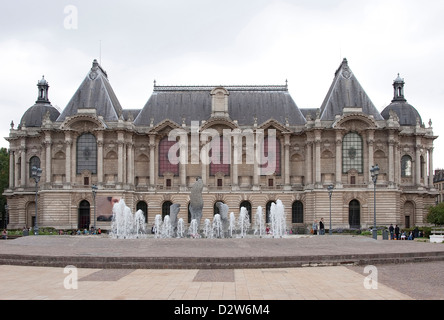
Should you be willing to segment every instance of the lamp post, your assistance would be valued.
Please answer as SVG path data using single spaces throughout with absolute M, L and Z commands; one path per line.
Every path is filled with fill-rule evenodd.
M 40 180 L 42 173 L 42 169 L 37 167 L 33 166 L 31 170 L 31 175 L 35 182 L 35 219 L 34 234 L 37 235 L 38 235 L 38 204 L 37 206 L 38 200 L 38 184 Z
M 334 188 L 333 185 L 329 185 L 327 188 L 329 195 L 330 212 L 329 227 L 329 235 L 332 235 L 332 225 L 331 208 L 331 201 L 333 189 Z
M 96 195 L 98 187 L 96 185 L 92 185 L 92 189 L 94 205 L 94 232 L 96 232 Z
M 373 239 L 377 239 L 376 219 L 376 187 L 377 179 L 379 174 L 379 170 L 380 170 L 379 166 L 376 164 L 374 167 L 373 165 L 371 169 L 370 169 L 372 180 L 374 184 L 374 226 L 372 231 Z

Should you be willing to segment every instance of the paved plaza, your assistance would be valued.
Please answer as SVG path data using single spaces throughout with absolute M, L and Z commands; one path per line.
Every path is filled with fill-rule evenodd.
M 372 300 L 444 299 L 444 280 L 441 275 L 444 267 L 444 245 L 413 241 L 383 241 L 361 236 L 326 236 L 292 236 L 281 239 L 262 239 L 256 238 L 234 239 L 111 239 L 106 236 L 32 236 L 0 242 L 0 271 L 2 275 L 2 299 L 15 300 L 113 300 L 117 299 L 146 300 Z M 376 276 L 376 283 L 369 282 L 370 276 Z M 183 267 L 177 267 L 178 262 L 183 262 Z M 365 268 L 374 265 L 370 271 Z M 377 283 L 377 288 L 370 285 Z M 163 262 L 156 264 L 157 259 Z M 261 259 L 266 263 L 259 263 Z

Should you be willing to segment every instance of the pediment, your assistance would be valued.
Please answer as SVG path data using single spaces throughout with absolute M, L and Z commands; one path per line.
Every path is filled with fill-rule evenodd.
M 103 130 L 107 128 L 107 125 L 100 119 L 94 115 L 85 114 L 73 115 L 75 116 L 68 117 L 64 120 L 60 127 L 63 130 L 71 130 L 79 132 L 91 131 L 96 130 Z
M 368 129 L 374 129 L 379 128 L 374 118 L 361 113 L 356 113 L 354 114 L 350 114 L 344 115 L 338 119 L 333 123 L 332 127 L 336 129 L 345 129 L 355 131 L 360 131 Z

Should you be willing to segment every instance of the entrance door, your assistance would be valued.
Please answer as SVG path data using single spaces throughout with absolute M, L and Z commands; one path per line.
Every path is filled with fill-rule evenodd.
M 359 201 L 355 200 L 352 200 L 349 204 L 349 222 L 350 228 L 359 229 L 360 229 L 360 205 Z
M 85 229 L 89 229 L 90 221 L 90 204 L 88 201 L 84 200 L 80 203 L 79 207 L 78 222 L 78 228 L 82 229 L 87 228 Z

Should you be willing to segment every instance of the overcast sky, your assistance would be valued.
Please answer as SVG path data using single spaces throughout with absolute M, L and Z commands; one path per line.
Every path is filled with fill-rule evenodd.
M 288 79 L 289 91 L 299 108 L 317 108 L 321 106 L 342 59 L 347 58 L 351 69 L 380 113 L 393 99 L 392 84 L 398 73 L 405 81 L 405 97 L 419 112 L 426 127 L 431 117 L 435 136 L 444 136 L 444 87 L 442 79 L 444 72 L 444 0 L 321 0 L 227 0 L 223 1 L 203 0 L 165 0 L 87 1 L 19 0 L 2 2 L 0 12 L 0 133 L 2 137 L 8 136 L 11 120 L 17 126 L 23 114 L 37 99 L 37 82 L 44 74 L 50 85 L 49 97 L 53 105 L 61 109 L 65 107 L 91 68 L 93 59 L 99 59 L 119 100 L 125 109 L 142 109 L 152 93 L 154 79 L 160 85 L 283 85 Z M 444 168 L 444 137 L 435 140 L 434 168 Z M 8 147 L 8 142 L 1 137 L 0 147 Z

